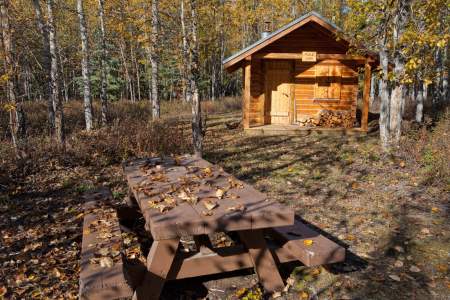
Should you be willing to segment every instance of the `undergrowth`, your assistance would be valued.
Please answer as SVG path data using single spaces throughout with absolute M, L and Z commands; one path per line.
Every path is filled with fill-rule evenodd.
M 431 128 L 427 128 L 427 126 L 423 126 L 417 129 L 412 130 L 408 132 L 402 145 L 403 156 L 407 159 L 412 160 L 420 166 L 419 172 L 421 172 L 426 184 L 434 184 L 443 185 L 446 190 L 450 192 L 450 113 L 447 109 L 439 118 Z

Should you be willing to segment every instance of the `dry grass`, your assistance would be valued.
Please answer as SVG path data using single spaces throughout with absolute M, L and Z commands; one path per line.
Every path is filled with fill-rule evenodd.
M 434 125 L 429 128 L 425 126 L 409 130 L 403 140 L 402 147 L 403 156 L 408 160 L 412 161 L 420 167 L 420 171 L 428 184 L 443 184 L 447 186 L 447 190 L 450 191 L 450 134 L 450 110 L 445 110 Z

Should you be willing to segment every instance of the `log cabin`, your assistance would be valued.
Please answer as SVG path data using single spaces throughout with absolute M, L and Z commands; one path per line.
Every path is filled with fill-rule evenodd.
M 369 100 L 371 71 L 376 65 L 377 59 L 375 54 L 363 49 L 351 49 L 350 43 L 342 37 L 343 33 L 337 26 L 316 12 L 310 12 L 270 34 L 266 29 L 262 34 L 261 39 L 223 61 L 224 67 L 229 72 L 243 69 L 243 128 L 249 131 L 270 132 L 288 131 L 315 128 L 320 130 L 327 129 L 333 131 L 341 129 L 345 131 L 367 132 L 368 128 Z M 360 72 L 364 74 L 361 119 L 356 121 L 356 115 Z M 350 50 L 363 54 L 348 54 Z M 356 128 L 357 123 L 360 127 Z

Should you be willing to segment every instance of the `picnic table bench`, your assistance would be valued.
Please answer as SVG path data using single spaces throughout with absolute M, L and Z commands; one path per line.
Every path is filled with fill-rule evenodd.
M 107 188 L 104 188 L 90 192 L 84 196 L 85 201 L 84 208 L 85 214 L 83 228 L 83 235 L 80 266 L 80 286 L 79 299 L 111 299 L 124 298 L 132 296 L 135 288 L 129 275 L 124 267 L 121 251 L 121 232 L 119 222 L 116 211 L 109 202 L 112 198 L 111 192 Z
M 282 291 L 284 285 L 276 264 L 292 261 L 300 261 L 308 266 L 333 263 L 343 261 L 345 257 L 345 249 L 311 229 L 295 218 L 294 210 L 270 200 L 264 195 L 247 184 L 226 173 L 223 169 L 204 160 L 186 155 L 174 158 L 153 158 L 130 161 L 124 164 L 124 171 L 131 193 L 145 220 L 145 229 L 151 234 L 153 241 L 147 260 L 147 271 L 144 278 L 134 293 L 133 299 L 158 299 L 165 281 L 213 274 L 253 267 L 261 283 L 268 292 Z M 217 232 L 235 233 L 240 243 L 229 247 L 213 247 L 209 235 Z M 193 236 L 198 251 L 181 252 L 180 239 L 185 236 Z

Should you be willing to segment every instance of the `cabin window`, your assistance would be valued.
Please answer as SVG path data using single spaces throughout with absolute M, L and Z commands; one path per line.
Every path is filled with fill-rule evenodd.
M 314 100 L 321 101 L 339 101 L 341 92 L 341 71 L 339 66 L 327 65 L 316 65 L 316 79 L 314 93 Z

